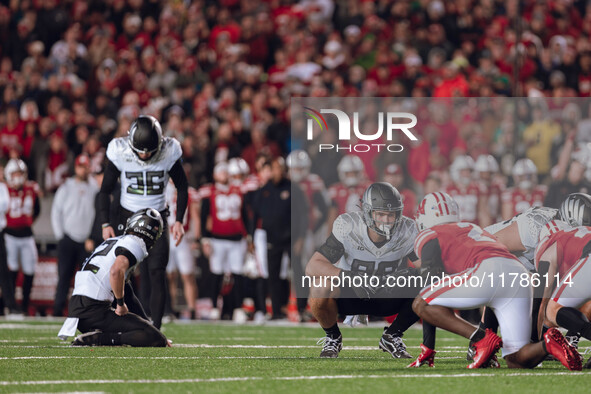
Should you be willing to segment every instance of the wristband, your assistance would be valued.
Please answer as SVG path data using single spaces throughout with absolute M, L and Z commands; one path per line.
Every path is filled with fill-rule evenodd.
M 124 304 L 124 298 L 116 298 L 116 302 L 118 306 L 123 306 Z
M 108 227 L 111 227 L 110 223 L 105 223 L 100 226 L 104 229 Z

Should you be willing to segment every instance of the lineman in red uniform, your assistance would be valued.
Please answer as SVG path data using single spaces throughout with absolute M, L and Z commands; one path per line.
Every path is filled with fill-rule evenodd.
M 38 254 L 32 230 L 32 226 L 34 221 L 40 213 L 39 192 L 39 187 L 35 182 L 27 181 L 27 166 L 21 159 L 10 159 L 5 168 L 5 178 L 7 183 L 10 198 L 8 210 L 6 214 L 7 223 L 4 235 L 7 257 L 7 263 L 10 273 L 11 287 L 14 291 L 17 274 L 20 268 L 24 275 L 24 279 L 22 291 L 22 312 L 27 315 L 35 269 L 38 259 Z
M 557 329 L 549 329 L 544 335 L 544 341 L 530 344 L 531 308 L 533 291 L 529 280 L 524 284 L 499 284 L 501 275 L 529 278 L 529 273 L 509 251 L 490 234 L 473 224 L 459 222 L 459 208 L 457 203 L 446 193 L 431 193 L 419 204 L 417 223 L 421 231 L 415 242 L 415 252 L 421 260 L 421 268 L 424 274 L 439 275 L 444 272 L 450 278 L 424 288 L 414 302 L 413 310 L 423 319 L 431 324 L 471 339 L 476 349 L 473 363 L 467 368 L 478 368 L 489 362 L 499 348 L 503 345 L 503 356 L 510 368 L 531 368 L 539 364 L 547 354 L 552 354 L 571 370 L 581 370 L 581 359 L 575 348 L 571 346 Z M 478 329 L 456 316 L 451 309 L 469 309 L 482 306 L 491 307 L 499 322 L 503 340 L 490 330 Z M 480 282 L 476 286 L 472 279 L 476 279 Z

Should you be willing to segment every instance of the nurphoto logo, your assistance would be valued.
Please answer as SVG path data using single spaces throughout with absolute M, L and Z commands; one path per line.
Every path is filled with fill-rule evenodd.
M 389 142 L 393 140 L 394 132 L 401 132 L 412 141 L 417 141 L 417 137 L 410 131 L 417 123 L 417 118 L 414 114 L 406 112 L 377 112 L 378 128 L 376 132 L 367 134 L 360 130 L 359 122 L 360 117 L 359 112 L 353 112 L 353 122 L 347 113 L 338 109 L 328 109 L 324 108 L 319 111 L 309 107 L 304 107 L 306 111 L 307 120 L 306 139 L 311 142 L 314 138 L 314 128 L 316 124 L 320 129 L 322 133 L 329 129 L 326 119 L 322 114 L 327 114 L 334 115 L 338 123 L 338 141 L 351 141 L 352 137 L 351 130 L 352 126 L 354 136 L 357 141 L 376 141 L 381 139 L 385 130 L 386 136 L 386 140 Z M 401 152 L 403 148 L 402 144 L 392 143 L 373 143 L 335 144 L 321 143 L 318 148 L 320 152 L 331 150 L 353 152 L 368 152 L 372 150 L 380 152 L 384 149 L 389 152 Z

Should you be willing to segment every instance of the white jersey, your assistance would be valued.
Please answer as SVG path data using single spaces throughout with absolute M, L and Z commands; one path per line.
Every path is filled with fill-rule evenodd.
M 112 139 L 107 148 L 106 156 L 121 173 L 120 177 L 121 189 L 121 206 L 131 212 L 146 208 L 153 208 L 160 211 L 164 210 L 166 206 L 165 196 L 164 192 L 169 179 L 169 172 L 177 160 L 181 158 L 182 154 L 181 146 L 177 140 L 167 137 L 163 138 L 161 149 L 151 159 L 144 161 L 140 160 L 131 148 L 128 137 Z
M 389 274 L 400 266 L 404 258 L 413 252 L 415 239 L 418 234 L 417 228 L 413 220 L 403 216 L 402 221 L 390 240 L 380 247 L 376 246 L 369 237 L 368 228 L 364 221 L 362 211 L 341 214 L 335 221 L 332 233 L 337 240 L 343 244 L 344 254 L 336 265 L 340 269 L 379 275 Z M 406 266 L 399 267 L 404 269 Z
M 125 235 L 113 238 L 110 238 L 106 240 L 94 250 L 93 254 L 85 261 L 80 271 L 76 273 L 75 280 L 75 286 L 72 295 L 79 295 L 84 296 L 101 301 L 113 301 L 114 299 L 110 282 L 110 270 L 116 259 L 116 251 L 120 248 L 126 249 L 135 257 L 136 261 L 135 265 L 130 266 L 125 275 L 125 280 L 127 280 L 129 273 L 143 260 L 147 257 L 148 253 L 144 241 L 140 238 L 134 235 Z
M 524 266 L 530 270 L 534 269 L 534 264 L 535 250 L 539 241 L 539 233 L 544 225 L 555 218 L 558 213 L 557 209 L 542 207 L 532 207 L 508 220 L 494 224 L 485 228 L 487 232 L 494 234 L 507 227 L 515 222 L 517 223 L 519 235 L 522 243 L 525 248 L 525 252 L 514 253 Z

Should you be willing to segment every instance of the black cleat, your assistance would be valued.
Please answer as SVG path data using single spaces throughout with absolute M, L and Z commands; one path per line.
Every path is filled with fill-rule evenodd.
M 335 339 L 328 337 L 329 336 L 322 338 L 316 343 L 324 346 L 320 354 L 320 358 L 338 358 L 339 353 L 342 349 L 342 335 Z
M 401 337 L 387 334 L 385 329 L 379 343 L 379 348 L 388 353 L 394 358 L 405 358 L 409 359 L 413 357 L 406 351 L 406 346 L 403 341 Z
M 99 338 L 103 331 L 97 330 L 78 335 L 71 344 L 71 346 L 95 346 L 100 345 Z

